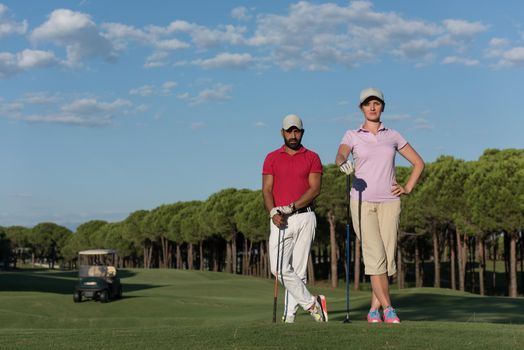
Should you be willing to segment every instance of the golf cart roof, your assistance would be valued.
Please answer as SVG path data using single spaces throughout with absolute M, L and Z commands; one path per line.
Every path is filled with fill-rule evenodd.
M 115 254 L 116 252 L 115 250 L 111 249 L 93 249 L 89 250 L 80 251 L 79 254 L 80 255 L 104 255 Z

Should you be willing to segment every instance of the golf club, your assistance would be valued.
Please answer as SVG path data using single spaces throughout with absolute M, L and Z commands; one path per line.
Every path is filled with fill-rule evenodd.
M 351 323 L 349 316 L 349 286 L 350 256 L 351 251 L 350 246 L 350 194 L 349 196 L 350 190 L 350 175 L 346 175 L 346 194 L 347 200 L 346 206 L 347 211 L 346 232 L 346 316 L 342 323 Z
M 273 315 L 272 322 L 276 324 L 277 298 L 278 300 L 278 275 L 280 268 L 281 270 L 280 263 L 280 244 L 282 233 L 284 229 L 283 229 L 279 227 L 278 241 L 277 244 L 277 262 L 275 278 L 274 289 L 273 311 Z

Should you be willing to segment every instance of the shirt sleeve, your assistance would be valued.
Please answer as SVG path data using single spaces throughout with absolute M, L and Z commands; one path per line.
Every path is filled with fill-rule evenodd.
M 310 173 L 322 173 L 323 171 L 323 170 L 320 158 L 317 153 L 311 152 L 312 154 L 311 162 L 311 166 Z
M 273 169 L 273 156 L 272 158 L 271 154 L 268 154 L 265 159 L 263 165 L 262 175 L 272 175 L 274 174 Z
M 347 130 L 349 131 L 346 131 L 340 143 L 348 146 L 352 149 L 353 147 L 353 139 L 352 135 L 351 130 Z
M 399 132 L 395 131 L 395 137 L 396 145 L 396 149 L 399 150 L 406 146 L 408 142 L 406 140 Z

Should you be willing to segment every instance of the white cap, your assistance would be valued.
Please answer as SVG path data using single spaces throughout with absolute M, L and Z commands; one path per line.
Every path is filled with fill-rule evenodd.
M 360 96 L 360 105 L 367 99 L 370 97 L 375 97 L 379 99 L 384 103 L 385 102 L 384 97 L 382 91 L 376 88 L 370 87 L 372 88 L 367 88 L 361 91 Z
M 293 114 L 289 114 L 283 119 L 282 126 L 283 129 L 286 130 L 290 129 L 291 127 L 295 127 L 301 130 L 303 129 L 303 126 L 302 121 L 297 115 Z

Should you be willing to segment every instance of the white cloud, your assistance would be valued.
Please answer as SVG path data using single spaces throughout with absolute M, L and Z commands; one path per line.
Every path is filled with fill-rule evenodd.
M 93 98 L 83 98 L 74 101 L 71 103 L 62 107 L 62 111 L 66 114 L 72 114 L 82 116 L 87 116 L 106 115 L 118 109 L 125 107 L 129 107 L 132 105 L 131 102 L 123 99 L 117 99 L 112 102 L 100 102 Z
M 510 44 L 510 42 L 508 39 L 502 38 L 492 38 L 489 43 L 490 46 L 493 47 L 497 47 L 506 46 Z
M 80 98 L 61 105 L 55 103 L 49 106 L 52 110 L 44 112 L 26 112 L 24 103 L 19 102 L 15 110 L 11 104 L 0 104 L 0 116 L 6 117 L 11 119 L 35 123 L 64 124 L 83 126 L 103 126 L 112 124 L 116 115 L 124 115 L 133 110 L 133 106 L 130 101 L 122 99 L 116 99 L 110 102 L 106 102 L 100 101 L 95 98 Z M 27 103 L 41 103 L 40 99 L 25 98 L 21 99 Z M 11 108 L 10 114 L 6 109 Z
M 111 118 L 88 118 L 76 115 L 59 114 L 53 115 L 54 114 L 42 115 L 35 114 L 33 115 L 29 115 L 18 118 L 27 122 L 34 123 L 57 124 L 64 124 L 82 126 L 106 126 L 111 124 Z
M 502 38 L 492 38 L 489 43 L 489 47 L 485 51 L 485 56 L 488 58 L 492 58 L 498 60 L 492 67 L 499 68 L 524 67 L 524 47 L 520 46 L 514 47 L 509 47 L 511 43 L 509 40 Z
M 22 35 L 26 33 L 28 28 L 28 24 L 26 20 L 21 22 L 17 22 L 12 20 L 6 16 L 9 10 L 6 6 L 0 3 L 0 38 L 13 34 L 18 34 Z
M 105 30 L 104 36 L 113 41 L 115 46 L 120 49 L 127 48 L 130 42 L 136 42 L 145 46 L 153 47 L 155 51 L 147 57 L 144 66 L 146 68 L 162 67 L 166 65 L 169 51 L 189 48 L 190 44 L 177 38 L 164 38 L 164 36 L 171 34 L 164 28 L 153 26 L 149 26 L 143 29 L 135 28 L 135 27 L 119 23 L 105 23 L 100 26 Z
M 0 52 L 0 79 L 6 78 L 27 70 L 52 66 L 58 64 L 58 60 L 52 52 L 46 51 L 26 49 L 16 54 L 13 54 L 5 52 Z
M 524 57 L 524 47 L 515 47 L 505 52 L 503 56 L 506 59 L 512 61 L 522 61 Z
M 54 65 L 57 61 L 53 53 L 52 52 L 36 50 L 29 50 L 27 49 L 22 51 L 19 56 L 18 64 L 21 69 L 29 69 Z
M 425 60 L 430 52 L 437 47 L 431 43 L 446 30 L 437 24 L 416 20 L 406 19 L 393 12 L 374 12 L 372 3 L 368 1 L 354 1 L 343 7 L 333 3 L 317 5 L 306 2 L 299 2 L 290 6 L 289 15 L 283 16 L 270 14 L 258 16 L 256 34 L 247 40 L 249 44 L 270 50 L 270 56 L 274 63 L 284 69 L 325 70 L 334 65 L 340 65 L 351 68 L 366 62 L 376 61 L 383 55 L 388 55 L 396 49 L 396 55 L 404 57 L 414 57 L 415 50 L 419 51 L 416 56 Z M 398 48 L 405 43 L 412 43 L 404 46 L 405 52 Z
M 442 48 L 464 53 L 476 37 L 488 30 L 489 26 L 479 22 L 474 22 L 458 19 L 448 19 L 440 23 L 409 18 L 397 12 L 376 11 L 371 1 L 351 1 L 346 6 L 332 3 L 316 4 L 302 1 L 291 5 L 286 15 L 262 14 L 257 16 L 257 25 L 254 35 L 246 39 L 246 43 L 267 51 L 272 62 L 283 69 L 330 70 L 337 65 L 352 68 L 368 62 L 377 62 L 392 54 L 403 59 L 413 61 L 417 66 L 434 62 Z
M 225 53 L 221 53 L 214 57 L 209 59 L 202 59 L 194 60 L 192 63 L 201 67 L 205 69 L 218 68 L 245 68 L 249 66 L 253 61 L 253 57 L 249 54 L 246 53 L 242 54 Z
M 105 32 L 104 36 L 111 40 L 122 40 L 125 44 L 127 40 L 132 40 L 144 43 L 150 42 L 152 38 L 149 34 L 142 30 L 129 25 L 118 23 L 104 23 L 100 26 Z
M 85 58 L 101 57 L 109 61 L 113 61 L 116 57 L 116 51 L 111 42 L 100 33 L 95 22 L 86 14 L 65 9 L 53 10 L 47 21 L 35 29 L 30 36 L 31 40 L 36 43 L 45 42 L 51 42 L 66 49 L 67 57 L 66 63 L 73 66 L 80 64 Z
M 153 68 L 165 66 L 167 64 L 166 60 L 169 56 L 167 52 L 162 52 L 158 51 L 151 54 L 149 57 L 148 56 L 144 65 L 145 68 Z
M 165 28 L 158 27 L 157 30 L 163 32 L 171 33 L 182 32 L 189 32 L 194 26 L 194 24 L 192 24 L 186 21 L 181 20 L 177 20 L 172 22 Z
M 177 85 L 177 83 L 173 81 L 168 81 L 164 83 L 163 82 L 162 86 L 165 90 L 166 89 L 170 90 L 176 87 Z
M 448 56 L 443 59 L 442 64 L 455 64 L 469 66 L 476 66 L 480 64 L 479 60 L 474 59 L 470 59 L 461 57 L 453 56 Z
M 193 27 L 189 34 L 196 45 L 201 48 L 208 48 L 215 47 L 222 44 L 240 45 L 246 43 L 243 34 L 247 29 L 244 27 L 238 27 L 231 25 L 227 25 L 214 30 L 203 26 L 193 26 Z
M 9 117 L 14 115 L 18 115 L 23 109 L 24 107 L 24 103 L 20 101 L 10 102 L 6 102 L 2 99 L 0 99 L 0 116 Z
M 412 60 L 421 59 L 426 62 L 433 58 L 432 50 L 438 47 L 438 42 L 425 39 L 416 39 L 401 44 L 398 49 L 394 50 L 395 54 L 408 59 L 414 59 Z
M 169 95 L 171 94 L 173 89 L 177 87 L 178 84 L 176 82 L 172 81 L 167 81 L 162 84 L 161 93 L 163 95 Z
M 476 35 L 480 34 L 488 30 L 488 26 L 483 24 L 480 22 L 470 22 L 463 20 L 449 19 L 443 21 L 443 25 L 449 35 L 456 37 L 472 37 Z
M 149 85 L 145 85 L 138 88 L 131 89 L 129 92 L 130 95 L 138 95 L 143 97 L 154 96 L 152 95 L 158 96 L 162 96 L 171 95 L 172 91 L 178 84 L 173 81 L 165 81 L 161 86 Z
M 129 92 L 130 95 L 138 95 L 144 97 L 148 96 L 152 96 L 154 93 L 154 86 L 150 85 L 145 85 L 138 88 L 132 89 Z
M 167 27 L 150 27 L 151 33 L 164 36 L 168 35 L 181 34 L 189 35 L 193 44 L 200 48 L 208 48 L 215 47 L 222 44 L 226 44 L 237 45 L 245 43 L 245 39 L 243 36 L 247 28 L 231 25 L 222 25 L 215 29 L 181 20 L 171 22 Z
M 185 42 L 182 41 L 177 39 L 169 39 L 167 40 L 162 40 L 155 42 L 155 46 L 159 49 L 166 50 L 174 50 L 188 48 L 191 46 Z
M 24 97 L 20 99 L 21 102 L 29 104 L 38 105 L 47 105 L 51 104 L 56 103 L 59 101 L 59 97 L 56 95 L 50 95 L 49 93 L 45 92 L 30 92 L 32 93 L 27 93 Z
M 501 53 L 500 56 L 501 57 L 497 64 L 497 67 L 516 67 L 514 66 L 524 67 L 524 47 L 515 47 Z
M 197 96 L 190 98 L 192 105 L 196 105 L 209 102 L 216 101 L 223 101 L 228 100 L 231 98 L 230 94 L 232 90 L 232 86 L 230 85 L 217 84 L 214 87 L 202 90 Z
M 450 63 L 473 64 L 476 58 L 460 61 L 453 57 L 464 57 L 476 37 L 488 30 L 489 26 L 481 22 L 458 19 L 448 19 L 438 22 L 409 18 L 398 12 L 376 10 L 371 1 L 351 1 L 347 3 L 314 3 L 299 1 L 289 6 L 287 13 L 281 14 L 270 13 L 254 15 L 254 10 L 243 6 L 233 8 L 230 16 L 240 21 L 256 20 L 242 25 L 222 24 L 212 27 L 177 19 L 165 26 L 149 25 L 138 27 L 121 23 L 103 23 L 99 25 L 87 14 L 64 9 L 53 10 L 46 22 L 36 28 L 29 37 L 36 44 L 50 42 L 65 48 L 67 55 L 66 63 L 73 65 L 82 63 L 86 58 L 99 57 L 113 61 L 121 51 L 141 46 L 151 48 L 149 55 L 145 58 L 144 67 L 149 68 L 169 66 L 178 67 L 193 64 L 205 69 L 218 68 L 245 68 L 255 64 L 260 69 L 276 66 L 284 70 L 299 69 L 313 71 L 332 70 L 338 66 L 353 68 L 366 63 L 377 62 L 390 57 L 408 60 L 419 66 L 437 61 Z M 170 58 L 174 51 L 192 49 L 185 57 Z M 210 58 L 202 58 L 201 53 L 216 48 L 220 53 Z M 256 53 L 246 51 L 253 48 L 257 49 Z M 241 55 L 231 51 L 245 51 Z M 440 53 L 444 48 L 445 56 Z
M 242 6 L 241 6 L 234 8 L 231 12 L 231 16 L 236 19 L 242 21 L 248 21 L 252 16 L 248 14 L 249 10 L 246 7 Z
M 259 128 L 263 128 L 267 127 L 267 124 L 263 122 L 256 122 L 255 125 L 255 127 Z
M 463 20 L 449 19 L 443 21 L 444 34 L 437 39 L 439 48 L 448 46 L 454 48 L 455 51 L 462 54 L 470 48 L 476 36 L 481 34 L 489 29 L 489 25 L 485 25 L 480 22 L 471 22 Z
M 489 45 L 487 49 L 485 49 L 485 56 L 488 58 L 500 58 L 503 54 L 504 52 L 510 44 L 510 42 L 508 39 L 500 38 L 493 38 L 489 41 Z

